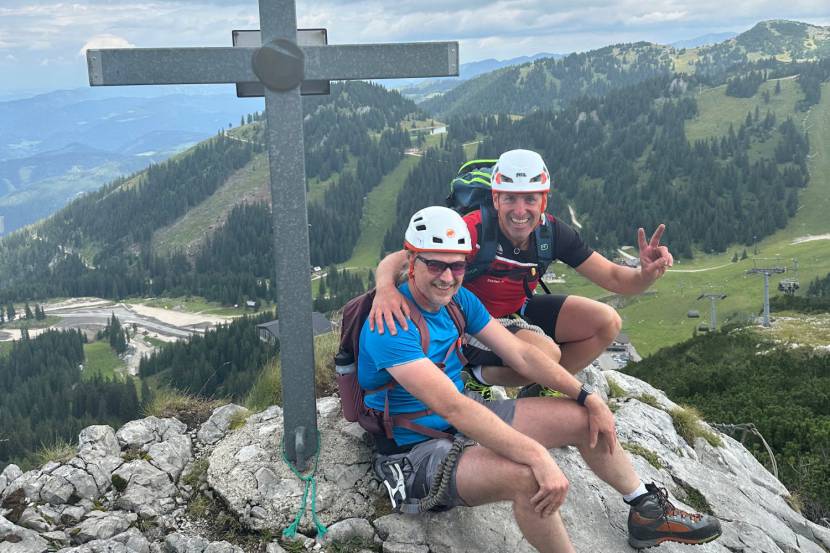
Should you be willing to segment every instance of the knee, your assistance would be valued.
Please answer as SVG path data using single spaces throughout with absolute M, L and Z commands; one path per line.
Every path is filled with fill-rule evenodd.
M 609 306 L 605 306 L 603 317 L 603 322 L 601 330 L 602 335 L 610 342 L 618 336 L 622 326 L 622 321 L 620 316 L 615 309 Z
M 541 351 L 547 356 L 557 362 L 561 359 L 561 349 L 551 337 L 527 330 L 521 332 L 519 335 L 523 340 L 531 344 Z
M 560 348 L 558 344 L 552 339 L 546 336 L 541 340 L 537 347 L 543 351 L 546 355 L 558 363 L 560 361 L 562 353 Z
M 525 465 L 516 465 L 514 474 L 510 481 L 513 501 L 521 503 L 529 503 L 532 496 L 537 492 L 539 487 L 535 477 L 529 466 Z

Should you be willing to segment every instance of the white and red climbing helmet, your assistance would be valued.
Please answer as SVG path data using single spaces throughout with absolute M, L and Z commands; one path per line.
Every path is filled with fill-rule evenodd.
M 494 166 L 491 181 L 491 187 L 494 192 L 533 193 L 548 193 L 551 186 L 551 180 L 549 172 L 542 158 L 538 153 L 528 150 L 517 149 L 504 152 Z
M 417 211 L 412 217 L 405 233 L 404 248 L 408 250 L 419 252 L 436 252 L 468 254 L 472 252 L 471 239 L 466 223 L 458 213 L 446 207 L 438 206 L 430 206 Z

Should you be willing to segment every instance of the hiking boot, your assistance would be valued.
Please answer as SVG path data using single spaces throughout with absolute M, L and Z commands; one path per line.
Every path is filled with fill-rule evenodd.
M 523 386 L 519 391 L 516 399 L 532 397 L 566 397 L 566 395 L 562 393 L 535 383 L 529 385 Z
M 645 486 L 649 492 L 632 501 L 628 521 L 628 543 L 637 550 L 655 546 L 665 541 L 671 541 L 688 544 L 701 544 L 714 540 L 722 534 L 719 520 L 713 516 L 686 512 L 676 508 L 668 499 L 667 490 L 651 483 Z

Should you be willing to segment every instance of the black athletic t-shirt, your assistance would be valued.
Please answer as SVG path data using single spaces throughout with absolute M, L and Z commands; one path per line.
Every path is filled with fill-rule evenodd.
M 524 283 L 524 275 L 529 275 L 530 269 L 536 268 L 538 260 L 535 233 L 531 235 L 530 243 L 527 250 L 517 250 L 499 229 L 496 257 L 490 267 L 498 271 L 513 271 L 510 276 L 496 276 L 485 274 L 465 284 L 484 304 L 493 317 L 503 317 L 518 311 L 526 298 Z M 554 257 L 575 268 L 582 264 L 593 252 L 583 241 L 576 230 L 547 213 L 544 224 L 554 225 L 555 246 Z M 478 238 L 481 233 L 481 211 L 477 210 L 467 214 L 464 218 L 470 232 L 474 250 L 473 259 L 480 248 Z M 541 274 L 528 278 L 528 286 L 531 291 L 535 289 Z

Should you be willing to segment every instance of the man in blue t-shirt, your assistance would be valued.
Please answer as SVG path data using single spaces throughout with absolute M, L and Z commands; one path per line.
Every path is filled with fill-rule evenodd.
M 365 395 L 366 406 L 394 415 L 423 413 L 404 425 L 393 427 L 393 439 L 379 445 L 382 455 L 375 461 L 375 470 L 386 477 L 383 467 L 396 467 L 385 481 L 393 498 L 406 468 L 408 497 L 425 498 L 426 508 L 450 508 L 461 505 L 474 506 L 504 500 L 512 501 L 515 518 L 525 538 L 539 551 L 566 552 L 573 550 L 559 512 L 568 490 L 568 481 L 547 450 L 574 444 L 593 471 L 618 491 L 631 506 L 629 518 L 629 544 L 642 549 L 669 540 L 700 544 L 720 536 L 720 524 L 713 516 L 684 513 L 669 503 L 664 489 L 642 484 L 624 450 L 617 444 L 613 415 L 600 397 L 539 349 L 519 339 L 491 317 L 477 298 L 461 287 L 471 242 L 466 224 L 456 212 L 443 207 L 428 207 L 414 214 L 405 235 L 409 280 L 399 288 L 425 318 L 430 341 L 425 355 L 417 325 L 395 335 L 370 330 L 368 320 L 361 332 L 357 374 L 362 388 L 373 391 L 394 380 L 395 386 Z M 566 394 L 568 398 L 535 397 L 517 400 L 485 401 L 473 393 L 463 393 L 459 332 L 447 306 L 454 301 L 466 321 L 466 331 L 502 358 L 517 373 Z M 444 476 L 447 466 L 452 466 L 448 481 Z M 430 437 L 438 432 L 445 438 Z

